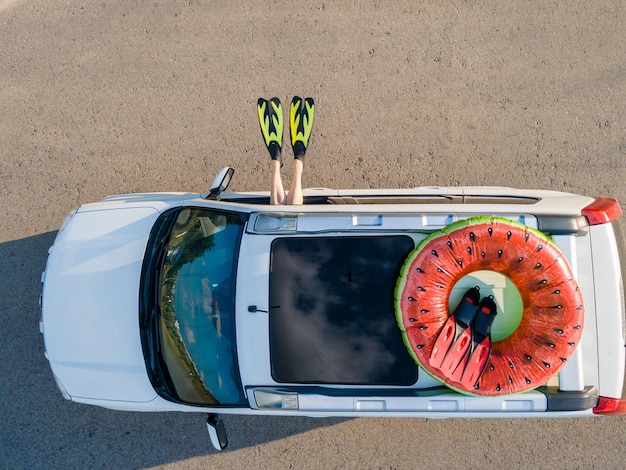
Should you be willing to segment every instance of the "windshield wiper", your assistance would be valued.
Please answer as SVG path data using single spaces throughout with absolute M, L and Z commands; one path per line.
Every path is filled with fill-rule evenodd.
M 177 219 L 180 208 L 176 208 L 168 211 L 159 217 L 150 234 L 146 248 L 140 283 L 139 304 L 139 320 L 141 343 L 148 375 L 152 385 L 158 394 L 173 401 L 179 401 L 172 392 L 174 388 L 171 379 L 163 361 L 161 352 L 159 324 L 161 315 L 159 303 L 160 287 L 160 276 L 171 231 Z

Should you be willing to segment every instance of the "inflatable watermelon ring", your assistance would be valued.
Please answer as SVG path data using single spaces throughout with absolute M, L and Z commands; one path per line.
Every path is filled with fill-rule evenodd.
M 490 396 L 516 393 L 534 388 L 547 382 L 571 357 L 581 337 L 584 315 L 582 296 L 565 257 L 545 235 L 524 225 L 504 218 L 478 216 L 454 223 L 424 239 L 406 259 L 396 286 L 395 298 L 396 318 L 408 350 L 416 362 L 429 373 L 454 389 L 467 394 Z M 448 306 L 450 294 L 456 283 L 465 276 L 478 270 L 491 270 L 508 277 L 518 290 L 524 306 L 520 324 L 511 335 L 492 344 L 489 361 L 472 389 L 442 375 L 440 371 L 430 366 L 428 361 L 437 338 L 450 314 Z M 506 316 L 506 311 L 497 313 Z

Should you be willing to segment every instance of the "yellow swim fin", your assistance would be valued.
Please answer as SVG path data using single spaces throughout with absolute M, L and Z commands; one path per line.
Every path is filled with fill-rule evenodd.
M 279 99 L 275 97 L 268 101 L 262 98 L 258 99 L 257 107 L 261 132 L 266 146 L 271 156 L 272 160 L 280 160 L 282 165 L 281 153 L 283 137 L 283 117 L 282 106 Z
M 314 118 L 314 102 L 313 98 L 302 99 L 296 95 L 292 100 L 290 108 L 290 123 L 291 141 L 294 153 L 294 158 L 303 160 L 309 141 L 311 134 Z

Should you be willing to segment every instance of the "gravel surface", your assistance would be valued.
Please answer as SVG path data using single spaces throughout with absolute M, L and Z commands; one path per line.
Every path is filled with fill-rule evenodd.
M 563 190 L 588 195 L 609 195 L 626 202 L 626 145 L 625 120 L 626 86 L 625 13 L 623 2 L 468 2 L 360 1 L 152 1 L 0 0 L 0 369 L 0 468 L 469 468 L 623 468 L 626 422 L 624 418 L 551 420 L 309 419 L 305 418 L 225 417 L 231 443 L 226 453 L 212 451 L 201 414 L 137 414 L 116 412 L 64 402 L 55 388 L 38 331 L 40 280 L 48 249 L 65 214 L 74 207 L 114 193 L 152 191 L 206 191 L 216 171 L 225 164 L 237 168 L 232 190 L 268 189 L 268 159 L 259 133 L 255 107 L 257 98 L 278 96 L 287 104 L 294 94 L 316 98 L 316 122 L 305 169 L 305 186 L 344 188 L 485 185 Z

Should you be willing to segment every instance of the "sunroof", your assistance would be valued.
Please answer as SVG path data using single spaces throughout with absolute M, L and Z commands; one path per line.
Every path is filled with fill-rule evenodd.
M 270 337 L 272 376 L 277 382 L 286 383 L 363 384 L 374 385 L 410 385 L 417 381 L 417 368 L 405 347 L 395 320 L 393 296 L 396 280 L 402 263 L 414 246 L 411 238 L 407 236 L 359 237 L 298 237 L 277 239 L 272 243 L 270 285 Z

